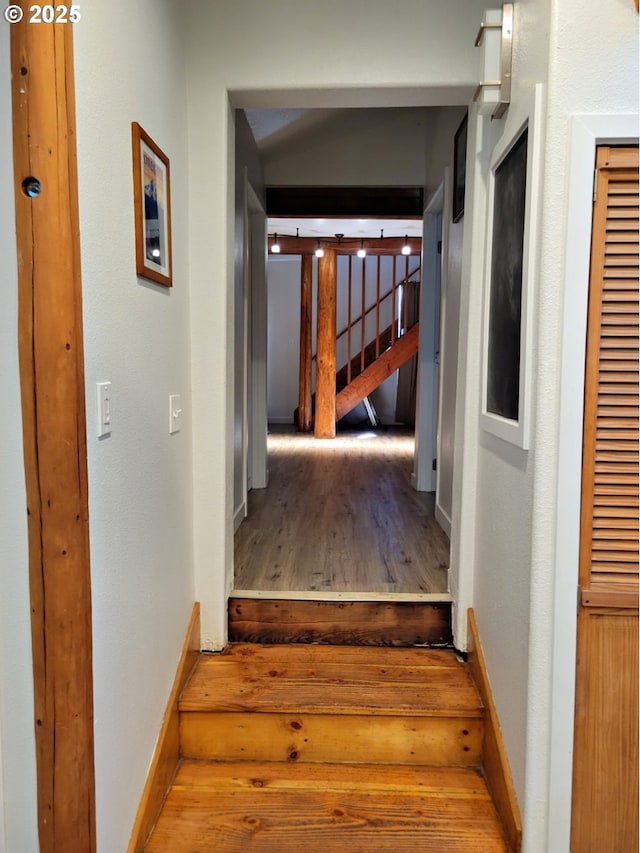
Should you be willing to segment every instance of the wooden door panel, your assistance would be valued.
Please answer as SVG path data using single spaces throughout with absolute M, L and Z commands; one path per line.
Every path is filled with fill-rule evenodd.
M 578 623 L 572 829 L 572 853 L 629 853 L 638 849 L 638 478 L 639 474 L 638 313 L 638 148 L 598 148 L 596 194 L 594 208 L 589 293 L 584 418 L 580 555 L 580 604 Z

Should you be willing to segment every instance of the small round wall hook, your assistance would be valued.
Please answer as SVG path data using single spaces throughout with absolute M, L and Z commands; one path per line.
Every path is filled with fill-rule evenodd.
M 23 180 L 22 184 L 22 188 L 25 195 L 31 198 L 37 197 L 42 192 L 42 186 L 40 181 L 31 175 Z

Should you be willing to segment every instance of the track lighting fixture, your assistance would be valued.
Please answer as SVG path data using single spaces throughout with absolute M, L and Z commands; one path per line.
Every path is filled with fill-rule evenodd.
M 318 232 L 312 236 L 300 235 L 300 230 L 296 226 L 294 239 L 292 230 L 285 238 L 284 250 L 280 243 L 277 232 L 268 233 L 268 248 L 269 254 L 277 255 L 282 253 L 295 254 L 294 240 L 300 240 L 297 253 L 302 254 L 313 253 L 317 259 L 324 257 L 327 249 L 340 251 L 345 251 L 350 254 L 355 251 L 357 258 L 362 259 L 366 258 L 368 253 L 365 243 L 369 245 L 374 254 L 387 254 L 391 255 L 400 253 L 405 256 L 410 256 L 413 252 L 412 245 L 406 233 L 403 240 L 399 235 L 386 238 L 389 242 L 394 244 L 392 249 L 389 245 L 387 252 L 384 247 L 385 235 L 383 229 L 379 229 L 381 246 L 378 246 L 374 237 L 364 238 L 350 237 L 345 240 L 345 234 L 338 232 L 333 235 L 317 236 Z

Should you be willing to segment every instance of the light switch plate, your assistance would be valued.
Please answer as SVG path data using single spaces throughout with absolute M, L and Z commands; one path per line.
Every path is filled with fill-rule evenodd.
M 96 383 L 97 419 L 97 434 L 99 438 L 110 434 L 112 429 L 111 418 L 111 382 L 100 382 Z
M 180 431 L 182 418 L 181 395 L 177 394 L 169 396 L 169 432 L 171 435 Z

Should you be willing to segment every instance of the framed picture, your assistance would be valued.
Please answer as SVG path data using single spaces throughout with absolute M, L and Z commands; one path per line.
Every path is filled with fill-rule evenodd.
M 132 122 L 132 131 L 136 257 L 136 269 L 138 275 L 167 287 L 172 287 L 171 207 L 170 198 L 170 166 L 169 159 L 137 122 Z
M 453 192 L 453 222 L 457 222 L 464 214 L 464 203 L 466 179 L 467 124 L 468 122 L 468 114 L 465 115 L 454 137 Z
M 539 169 L 541 159 L 541 135 L 536 115 L 540 115 L 541 87 L 536 87 L 535 101 L 528 116 L 511 136 L 498 145 L 489 173 L 487 252 L 483 328 L 483 376 L 481 421 L 484 429 L 524 449 L 529 449 L 530 409 L 528 404 L 531 356 L 531 296 L 535 270 Z

